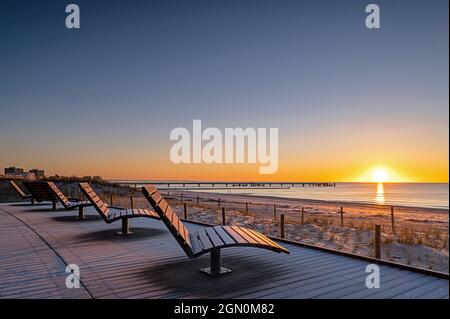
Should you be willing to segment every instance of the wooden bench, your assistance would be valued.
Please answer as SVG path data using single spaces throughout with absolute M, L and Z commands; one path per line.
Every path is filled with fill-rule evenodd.
M 82 192 L 107 224 L 114 222 L 118 220 L 122 220 L 122 231 L 117 233 L 119 235 L 129 235 L 133 233 L 129 231 L 129 224 L 128 220 L 131 218 L 143 217 L 146 218 L 160 219 L 159 215 L 153 211 L 148 209 L 129 209 L 121 207 L 115 206 L 110 206 L 102 200 L 93 189 L 89 183 L 79 183 L 79 186 Z
M 79 200 L 81 199 L 73 198 L 67 198 L 53 182 L 46 182 L 47 185 L 46 185 L 53 194 L 63 206 L 65 209 L 69 210 L 73 209 L 78 208 L 79 213 L 78 215 L 78 219 L 81 220 L 85 219 L 84 212 L 84 208 L 93 205 L 89 202 Z
M 48 201 L 52 202 L 52 206 L 53 210 L 56 210 L 56 204 L 58 201 L 58 199 L 54 194 L 45 181 L 24 181 L 23 183 L 31 195 L 33 199 L 39 202 L 43 202 Z
M 144 195 L 161 218 L 164 223 L 183 249 L 186 254 L 189 258 L 194 258 L 210 252 L 210 267 L 201 269 L 201 271 L 210 275 L 217 275 L 231 272 L 231 270 L 221 267 L 220 250 L 227 247 L 242 246 L 256 247 L 266 249 L 280 253 L 289 253 L 289 251 L 276 243 L 264 235 L 256 231 L 250 229 L 237 226 L 224 226 L 206 227 L 196 232 L 190 233 L 183 223 L 161 195 L 154 185 L 148 185 L 141 188 Z
M 31 201 L 31 205 L 34 205 L 34 199 L 31 194 L 27 194 L 19 187 L 15 181 L 11 180 L 9 180 L 10 185 L 11 185 L 18 195 L 23 199 L 30 199 Z

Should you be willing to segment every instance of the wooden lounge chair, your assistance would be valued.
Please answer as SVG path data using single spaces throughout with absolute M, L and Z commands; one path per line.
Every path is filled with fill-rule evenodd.
M 67 198 L 59 189 L 53 182 L 39 181 L 25 181 L 24 184 L 30 192 L 31 196 L 39 202 L 48 201 L 52 202 L 52 209 L 56 210 L 56 205 L 59 200 L 66 210 L 72 209 L 79 208 L 79 214 L 78 218 L 84 219 L 83 208 L 87 206 L 91 206 L 91 204 L 85 201 L 80 200 L 75 198 Z
M 289 253 L 289 251 L 276 243 L 264 235 L 256 231 L 250 229 L 237 226 L 224 226 L 206 227 L 198 231 L 191 233 L 188 230 L 158 191 L 154 185 L 148 185 L 141 188 L 144 195 L 159 215 L 164 223 L 183 249 L 186 254 L 189 258 L 194 258 L 210 252 L 210 267 L 201 269 L 202 272 L 211 275 L 218 275 L 231 272 L 231 270 L 221 267 L 220 252 L 222 248 L 237 246 L 243 246 L 256 247 L 271 250 L 275 252 Z
M 15 181 L 11 180 L 9 180 L 9 182 L 10 184 L 17 193 L 22 199 L 30 199 L 31 201 L 31 205 L 34 205 L 34 199 L 31 194 L 27 194 L 19 187 Z
M 77 219 L 81 220 L 85 219 L 84 212 L 84 208 L 93 205 L 89 202 L 79 200 L 81 199 L 73 198 L 67 198 L 53 182 L 44 182 L 48 185 L 46 185 L 50 190 L 53 194 L 63 206 L 65 209 L 69 210 L 73 209 L 78 208 L 79 213 Z
M 53 210 L 56 210 L 56 204 L 58 200 L 45 181 L 24 181 L 23 183 L 35 201 L 42 202 L 48 201 L 52 202 L 52 206 Z
M 133 218 L 141 217 L 157 219 L 159 220 L 160 218 L 157 213 L 151 210 L 147 209 L 129 209 L 121 207 L 115 206 L 110 206 L 101 199 L 93 189 L 89 183 L 78 183 L 81 190 L 86 197 L 92 204 L 96 210 L 103 219 L 108 224 L 112 223 L 118 220 L 122 220 L 122 231 L 115 234 L 122 235 L 129 235 L 133 233 L 129 231 L 129 224 L 128 219 Z

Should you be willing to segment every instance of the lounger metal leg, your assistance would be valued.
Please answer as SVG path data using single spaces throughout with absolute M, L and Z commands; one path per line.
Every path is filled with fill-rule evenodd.
M 128 235 L 132 235 L 133 234 L 129 229 L 129 223 L 128 218 L 123 218 L 122 221 L 122 230 L 121 232 L 117 232 L 116 234 L 122 236 Z
M 78 209 L 79 210 L 78 217 L 75 219 L 82 220 L 86 219 L 86 217 L 84 215 L 84 208 L 83 206 L 79 206 Z
M 218 276 L 216 275 L 226 274 L 231 272 L 231 270 L 223 267 L 221 267 L 221 260 L 220 249 L 212 249 L 210 255 L 210 267 L 201 269 L 200 270 L 205 273 L 212 276 Z
M 57 203 L 56 202 L 52 202 L 52 210 L 55 211 L 56 211 L 56 207 Z

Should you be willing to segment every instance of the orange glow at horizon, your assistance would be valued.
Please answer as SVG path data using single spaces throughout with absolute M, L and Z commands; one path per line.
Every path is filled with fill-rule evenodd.
M 345 140 L 338 136 L 334 136 L 335 140 L 322 140 L 321 144 L 309 140 L 300 148 L 290 139 L 283 139 L 279 151 L 279 163 L 277 173 L 272 175 L 259 175 L 258 170 L 259 164 L 173 164 L 169 158 L 169 145 L 164 143 L 152 145 L 151 149 L 144 146 L 149 143 L 138 139 L 129 141 L 125 152 L 122 144 L 110 142 L 99 152 L 96 145 L 83 146 L 84 156 L 80 156 L 78 147 L 59 148 L 39 147 L 27 142 L 12 145 L 9 152 L 3 153 L 0 162 L 0 167 L 17 166 L 25 169 L 38 168 L 45 169 L 47 175 L 83 176 L 90 175 L 99 175 L 106 179 L 165 180 L 206 180 L 249 181 L 306 181 L 329 182 L 379 182 L 374 179 L 374 171 L 383 168 L 389 177 L 383 182 L 448 182 L 448 148 L 443 147 L 433 151 L 425 149 L 415 152 L 411 148 L 398 149 L 397 145 L 389 147 L 389 141 L 380 146 L 366 141 L 362 144 L 357 144 L 355 139 L 350 142 L 335 142 Z M 371 148 L 366 144 L 372 144 Z M 77 146 L 76 142 L 71 144 Z
M 345 166 L 340 163 L 332 163 L 328 165 L 319 161 L 308 163 L 285 163 L 280 162 L 278 173 L 271 175 L 260 175 L 256 164 L 174 164 L 163 158 L 154 158 L 149 162 L 143 157 L 125 157 L 109 163 L 105 162 L 99 163 L 79 159 L 69 160 L 63 163 L 54 162 L 33 165 L 21 164 L 15 164 L 28 168 L 36 167 L 44 168 L 49 175 L 57 174 L 71 176 L 99 175 L 106 179 L 155 180 L 199 180 L 212 181 L 216 180 L 233 181 L 306 181 L 329 182 L 372 182 L 376 183 L 391 182 L 448 182 L 448 179 L 437 172 L 430 171 L 428 176 L 417 174 L 421 171 L 409 173 L 408 169 L 377 168 L 380 166 L 361 167 L 362 165 L 354 166 L 350 165 Z M 67 169 L 68 166 L 75 169 Z

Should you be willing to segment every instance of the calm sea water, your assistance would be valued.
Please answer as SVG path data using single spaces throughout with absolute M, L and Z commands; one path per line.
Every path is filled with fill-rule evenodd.
M 386 183 L 382 184 L 370 183 L 337 183 L 335 187 L 304 187 L 298 186 L 287 189 L 216 189 L 208 189 L 207 192 L 213 192 L 229 194 L 244 194 L 260 196 L 275 196 L 279 197 L 323 200 L 364 203 L 400 206 L 427 207 L 432 208 L 449 208 L 449 183 Z M 136 181 L 138 185 L 146 183 L 148 181 Z
M 288 189 L 278 189 L 232 190 L 234 189 L 216 191 L 223 193 L 235 193 L 265 196 L 274 196 L 281 197 L 323 200 L 377 204 L 400 206 L 427 207 L 432 208 L 449 208 L 449 184 L 445 183 L 386 183 L 382 184 L 370 183 L 337 183 L 335 187 L 295 187 Z

